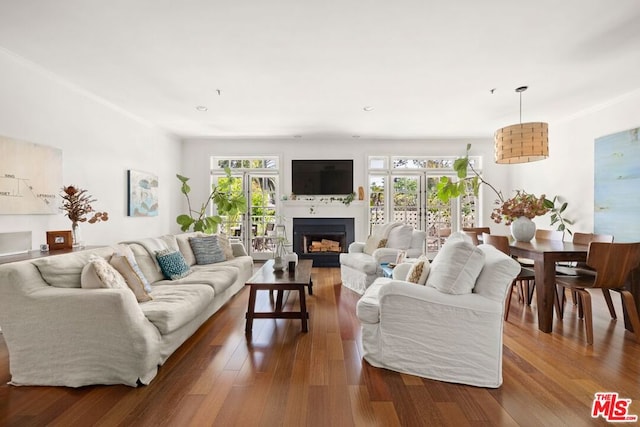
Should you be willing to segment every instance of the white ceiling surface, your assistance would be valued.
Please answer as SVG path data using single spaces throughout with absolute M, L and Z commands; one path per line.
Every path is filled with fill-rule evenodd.
M 640 0 L 395 0 L 277 0 L 184 0 L 58 0 L 0 0 L 0 46 L 70 83 L 180 137 L 271 137 L 356 136 L 375 138 L 424 138 L 491 137 L 496 129 L 519 121 L 519 96 L 513 89 L 524 84 L 529 86 L 522 99 L 522 121 L 559 121 L 640 89 Z M 195 111 L 198 104 L 209 107 L 207 112 Z M 365 113 L 365 105 L 375 109 Z

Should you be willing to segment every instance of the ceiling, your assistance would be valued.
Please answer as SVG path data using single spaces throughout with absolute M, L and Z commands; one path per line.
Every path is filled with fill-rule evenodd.
M 428 138 L 491 137 L 495 129 L 519 121 L 519 97 L 514 88 L 527 84 L 530 89 L 522 94 L 522 121 L 558 122 L 640 89 L 640 1 L 636 0 L 395 0 L 287 0 L 271 1 L 249 0 L 122 0 L 100 1 L 76 0 L 0 0 L 0 46 L 62 79 L 180 137 L 299 137 Z M 196 106 L 207 106 L 207 111 L 196 111 Z

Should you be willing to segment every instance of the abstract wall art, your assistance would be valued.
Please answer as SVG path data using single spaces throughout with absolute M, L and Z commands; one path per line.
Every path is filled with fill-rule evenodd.
M 158 176 L 149 173 L 135 170 L 128 170 L 128 216 L 141 217 L 149 217 L 158 215 Z
M 595 139 L 594 194 L 594 233 L 613 235 L 616 242 L 629 242 L 640 241 L 640 222 L 637 217 L 640 210 L 640 142 L 639 135 L 640 127 L 628 130 Z

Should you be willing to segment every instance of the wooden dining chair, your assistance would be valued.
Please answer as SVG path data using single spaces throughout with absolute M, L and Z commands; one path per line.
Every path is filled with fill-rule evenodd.
M 587 266 L 586 262 L 572 262 L 574 263 L 560 264 L 556 265 L 556 275 L 567 275 L 572 276 L 584 274 L 591 275 L 596 274 L 593 270 Z M 612 235 L 588 233 L 574 232 L 572 242 L 575 244 L 588 245 L 592 242 L 600 242 L 611 243 L 615 240 Z M 603 287 L 602 292 L 608 307 L 610 314 L 613 319 L 617 318 L 609 290 Z M 566 300 L 563 290 L 558 296 L 560 308 L 559 317 L 563 318 L 564 307 Z M 571 291 L 573 305 L 578 305 L 579 315 L 582 318 L 582 306 L 579 302 L 576 291 Z
M 564 237 L 564 232 L 562 231 L 543 229 L 536 229 L 535 236 L 536 240 L 542 239 L 558 241 L 562 241 Z
M 478 245 L 482 238 L 483 233 L 491 234 L 490 233 L 490 227 L 463 227 L 462 230 L 464 233 L 470 236 L 476 245 Z M 475 239 L 471 234 L 471 233 L 475 234 Z
M 595 275 L 557 276 L 556 281 L 558 286 L 576 291 L 583 308 L 583 316 L 585 324 L 587 344 L 593 344 L 593 321 L 591 297 L 588 290 L 597 288 L 611 290 L 621 293 L 623 303 L 627 311 L 629 320 L 633 328 L 637 341 L 640 342 L 640 321 L 634 299 L 632 294 L 624 288 L 626 280 L 633 269 L 637 268 L 640 263 L 640 243 L 618 243 L 590 242 L 587 257 L 587 266 L 595 271 Z
M 462 233 L 470 237 L 470 238 L 475 246 L 479 245 L 479 241 L 478 236 L 475 232 L 471 231 L 463 230 Z
M 511 300 L 514 287 L 519 295 L 519 300 L 524 303 L 527 301 L 529 288 L 534 283 L 535 275 L 533 270 L 521 267 L 521 270 L 517 277 L 513 280 L 511 288 L 507 295 L 505 306 L 504 320 L 507 321 L 510 309 Z M 510 255 L 510 251 L 509 240 L 507 236 L 492 235 L 487 233 L 482 233 L 482 239 L 484 244 L 492 245 L 505 254 Z

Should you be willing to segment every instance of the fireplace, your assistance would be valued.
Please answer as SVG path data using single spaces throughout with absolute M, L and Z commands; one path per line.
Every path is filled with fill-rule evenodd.
M 354 241 L 354 218 L 293 218 L 293 248 L 300 258 L 305 259 L 312 259 L 314 262 L 314 266 L 325 267 L 335 267 L 339 266 L 339 254 L 342 252 L 347 252 L 349 244 Z

